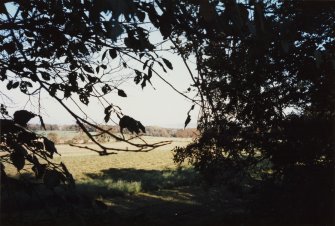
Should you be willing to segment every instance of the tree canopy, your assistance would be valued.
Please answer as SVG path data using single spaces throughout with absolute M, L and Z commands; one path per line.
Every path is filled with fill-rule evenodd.
M 109 76 L 113 71 L 112 62 L 117 62 L 117 68 L 130 68 L 134 73 L 134 82 L 144 88 L 154 75 L 162 77 L 155 71 L 154 66 L 160 67 L 165 71 L 174 67 L 169 60 L 161 57 L 157 53 L 156 44 L 150 42 L 147 23 L 159 30 L 163 38 L 162 42 L 167 40 L 172 43 L 175 54 L 180 57 L 188 68 L 189 59 L 194 58 L 197 66 L 196 72 L 189 71 L 193 83 L 190 88 L 197 90 L 198 96 L 191 101 L 201 107 L 201 116 L 198 122 L 200 137 L 187 147 L 175 149 L 175 160 L 179 163 L 188 160 L 211 181 L 226 181 L 224 171 L 231 172 L 229 176 L 250 174 L 254 168 L 277 180 L 303 182 L 301 186 L 316 187 L 322 183 L 322 192 L 329 194 L 333 186 L 335 97 L 334 16 L 335 7 L 333 2 L 291 1 L 261 1 L 189 0 L 175 1 L 167 0 L 145 1 L 125 0 L 105 1 L 96 0 L 10 1 L 0 2 L 0 59 L 1 81 L 6 82 L 8 89 L 18 88 L 28 95 L 33 95 L 43 90 L 56 99 L 76 120 L 79 126 L 87 133 L 85 125 L 96 126 L 70 110 L 62 100 L 77 95 L 82 104 L 89 104 L 91 98 L 96 97 L 104 100 L 105 122 L 115 113 L 120 118 L 124 117 L 118 107 L 103 98 L 113 91 L 123 98 L 128 95 Z M 129 127 L 134 131 L 145 131 L 141 123 L 134 119 Z M 145 144 L 135 145 L 140 150 L 151 149 L 163 144 Z M 127 62 L 130 58 L 143 64 L 142 69 L 134 68 Z M 265 168 L 257 169 L 266 159 L 269 163 Z M 115 139 L 131 142 L 110 133 Z M 106 154 L 106 147 L 96 142 L 103 149 L 102 154 Z M 188 114 L 185 123 L 185 128 L 191 120 Z M 100 128 L 101 133 L 109 132 Z

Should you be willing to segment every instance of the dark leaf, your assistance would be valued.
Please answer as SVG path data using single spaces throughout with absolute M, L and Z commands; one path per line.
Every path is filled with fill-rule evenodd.
M 143 65 L 143 70 L 145 70 L 145 68 L 146 68 L 149 61 L 150 60 L 146 60 L 144 64 Z
M 110 86 L 107 84 L 106 84 L 101 88 L 103 93 L 106 94 L 110 92 L 111 90 Z
M 148 69 L 148 74 L 147 79 L 150 83 L 150 80 L 152 76 L 152 64 Z
M 106 114 L 110 112 L 113 106 L 112 104 L 110 105 L 109 106 L 105 108 L 104 113 Z
M 146 132 L 145 128 L 141 123 L 141 122 L 136 120 L 129 116 L 125 115 L 120 119 L 119 125 L 122 134 L 124 128 L 128 129 L 129 132 L 139 134 L 141 130 L 144 134 Z
M 173 69 L 173 67 L 171 63 L 171 62 L 164 58 L 162 58 L 162 59 L 167 67 L 171 70 Z
M 87 77 L 90 83 L 95 83 L 99 81 L 99 78 L 94 76 L 87 75 Z
M 136 75 L 134 78 L 134 81 L 136 84 L 140 84 L 139 83 L 142 79 L 142 73 L 136 70 L 135 69 Z
M 116 49 L 109 49 L 109 54 L 113 60 L 114 59 L 117 57 L 117 53 Z
M 191 109 L 189 110 L 194 110 L 195 105 L 192 105 Z
M 59 84 L 54 84 L 56 83 L 52 84 L 51 84 L 49 88 L 49 92 L 51 96 L 55 96 L 57 91 L 59 88 Z
M 45 126 L 42 116 L 39 115 L 40 120 L 41 124 L 41 126 L 44 130 L 48 130 L 45 128 Z
M 145 19 L 145 13 L 141 11 L 136 11 L 136 14 L 137 18 L 141 21 L 139 22 L 143 22 Z
M 96 69 L 96 70 L 97 75 L 100 71 L 100 66 L 97 66 Z
M 6 87 L 8 90 L 12 89 L 13 83 L 13 81 L 9 81 Z
M 7 69 L 0 69 L 0 80 L 3 81 L 7 79 L 6 70 Z
M 17 169 L 19 172 L 22 168 L 23 170 L 24 164 L 25 166 L 25 161 L 24 152 L 18 148 L 17 149 L 13 149 L 15 150 L 10 154 L 10 158 L 13 163 L 13 164 Z M 23 148 L 22 146 L 18 145 L 16 146 L 21 146 L 19 147 Z
M 50 140 L 44 137 L 43 139 L 45 147 L 45 150 L 49 153 L 49 157 L 52 158 L 54 153 L 57 153 L 57 150 L 55 146 L 54 142 L 53 142 Z
M 105 58 L 107 53 L 107 49 L 103 54 L 102 57 L 102 62 Z
M 108 112 L 105 114 L 104 121 L 107 123 L 109 121 L 111 114 L 112 113 Z
M 118 95 L 122 97 L 127 97 L 126 93 L 122 90 L 120 89 L 118 89 Z
M 185 124 L 184 128 L 186 128 L 186 126 L 190 123 L 191 119 L 191 117 L 189 114 L 186 120 L 185 119 Z
M 14 122 L 22 126 L 26 127 L 28 122 L 34 117 L 36 116 L 35 114 L 25 110 L 19 110 L 14 113 Z
M 165 73 L 167 72 L 164 66 L 161 62 L 157 61 L 158 63 L 161 67 Z
M 89 73 L 94 73 L 93 69 L 91 69 L 93 68 L 87 65 L 84 65 L 82 66 L 85 71 Z
M 65 175 L 67 180 L 70 185 L 74 186 L 75 184 L 74 179 L 72 175 L 67 168 L 63 162 L 61 162 L 60 165 L 62 168 L 64 172 L 64 176 Z
M 146 79 L 143 79 L 142 83 L 141 84 L 142 90 L 146 85 Z
M 89 101 L 88 96 L 85 94 L 80 94 L 79 97 L 80 100 L 83 104 L 88 105 Z
M 43 79 L 48 81 L 49 79 L 50 81 L 50 74 L 49 74 L 45 72 L 41 72 L 42 77 Z
M 36 179 L 41 179 L 43 176 L 45 172 L 47 164 L 43 164 L 37 163 L 32 167 L 32 169 L 35 174 Z
M 13 90 L 14 89 L 18 87 L 20 83 L 18 82 L 14 82 L 12 85 Z
M 105 70 L 107 69 L 107 66 L 103 64 L 99 66 Z

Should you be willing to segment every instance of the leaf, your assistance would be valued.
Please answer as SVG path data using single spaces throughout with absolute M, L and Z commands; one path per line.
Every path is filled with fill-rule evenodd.
M 191 110 L 189 111 L 194 110 L 195 105 L 192 105 L 191 109 L 189 109 Z
M 6 87 L 8 90 L 12 89 L 13 81 L 9 81 Z
M 93 69 L 91 69 L 93 68 L 87 65 L 84 65 L 82 66 L 85 71 L 89 73 L 94 73 Z
M 164 66 L 161 62 L 157 61 L 158 63 L 161 67 L 165 73 L 167 72 Z
M 102 57 L 102 62 L 105 58 L 107 53 L 107 49 L 103 54 Z
M 43 117 L 39 115 L 40 122 L 41 124 L 41 126 L 45 131 L 46 129 L 43 118 L 41 118 Z
M 14 122 L 22 126 L 26 127 L 28 122 L 34 117 L 37 116 L 33 113 L 25 110 L 19 110 L 14 113 Z
M 13 164 L 17 169 L 19 172 L 22 168 L 23 170 L 24 164 L 25 166 L 25 161 L 24 152 L 18 148 L 17 148 L 10 154 L 10 158 L 13 163 Z M 22 146 L 18 145 L 16 146 L 21 146 L 19 147 L 23 148 Z
M 118 89 L 118 95 L 122 97 L 127 97 L 126 93 L 122 90 L 120 89 Z
M 111 114 L 112 113 L 108 112 L 105 114 L 104 121 L 107 123 L 109 121 Z
M 18 82 L 14 82 L 12 85 L 12 89 L 14 89 L 18 87 L 20 83 Z
M 163 61 L 167 67 L 171 70 L 173 70 L 173 67 L 171 62 L 164 58 L 162 58 Z
M 142 131 L 143 133 L 147 132 L 145 131 L 145 127 L 141 124 L 141 122 L 136 120 L 129 116 L 125 115 L 120 119 L 119 125 L 122 134 L 124 128 L 128 129 L 129 131 L 129 132 L 138 134 Z
M 41 179 L 43 176 L 45 172 L 47 164 L 41 164 L 37 162 L 38 163 L 35 163 L 33 167 L 32 168 L 32 169 L 35 174 L 36 179 Z
M 44 137 L 43 142 L 44 142 L 45 150 L 49 153 L 49 157 L 52 158 L 54 153 L 58 153 L 56 148 L 54 142 L 53 142 L 50 140 Z
M 149 61 L 148 59 L 146 62 L 145 60 L 145 63 L 143 65 L 143 70 L 145 70 L 145 68 L 146 68 Z
M 152 76 L 152 64 L 148 69 L 148 74 L 147 79 L 150 83 L 150 80 Z
M 145 19 L 145 13 L 141 11 L 136 11 L 136 14 L 137 18 L 141 21 L 139 22 L 143 22 Z
M 63 162 L 61 162 L 60 165 L 62 168 L 66 177 L 66 178 L 70 185 L 75 186 L 75 184 L 74 179 L 72 175 L 67 168 Z
M 107 84 L 106 84 L 101 88 L 103 93 L 106 94 L 110 92 L 111 90 L 110 86 Z
M 105 70 L 107 69 L 107 66 L 103 64 L 99 66 Z
M 45 72 L 40 72 L 42 76 L 43 79 L 49 81 L 50 79 L 50 74 Z
M 141 71 L 135 70 L 136 76 L 134 77 L 134 81 L 136 84 L 140 84 L 139 83 L 142 79 L 142 73 L 140 72 Z
M 88 96 L 85 94 L 80 94 L 79 97 L 79 99 L 83 104 L 88 105 L 89 101 Z
M 109 49 L 109 54 L 113 60 L 114 59 L 117 57 L 117 53 L 116 49 Z
M 110 112 L 113 106 L 112 104 L 110 105 L 109 106 L 105 108 L 104 113 L 106 114 Z
M 97 66 L 96 69 L 96 73 L 99 74 L 100 70 L 100 66 Z
M 186 120 L 185 119 L 185 123 L 184 130 L 188 124 L 189 124 L 191 120 L 191 116 L 189 114 Z
M 57 186 L 60 185 L 61 180 L 60 179 L 60 172 L 53 170 L 47 169 L 44 174 L 43 181 L 43 182 L 47 188 L 52 189 Z
M 143 82 L 141 84 L 142 90 L 146 85 L 146 79 L 143 79 Z

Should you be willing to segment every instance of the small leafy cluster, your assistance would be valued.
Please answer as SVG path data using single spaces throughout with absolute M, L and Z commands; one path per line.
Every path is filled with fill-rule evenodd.
M 42 179 L 46 187 L 52 189 L 62 183 L 74 186 L 74 179 L 66 167 L 63 163 L 57 164 L 52 162 L 53 154 L 57 154 L 57 150 L 53 142 L 47 138 L 36 134 L 28 130 L 26 126 L 28 121 L 35 116 L 35 115 L 30 112 L 23 110 L 14 113 L 14 119 L 0 119 L 1 128 L 0 129 L 0 148 L 1 156 L 0 160 L 1 172 L 1 183 L 5 185 L 10 179 L 6 172 L 4 163 L 12 164 L 19 171 L 26 170 L 29 166 L 34 173 L 37 180 Z

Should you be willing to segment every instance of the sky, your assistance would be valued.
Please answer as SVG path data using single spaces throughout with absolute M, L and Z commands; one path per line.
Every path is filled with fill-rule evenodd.
M 193 103 L 175 91 L 155 75 L 153 75 L 152 82 L 154 88 L 148 84 L 142 91 L 140 84 L 136 85 L 132 79 L 120 86 L 127 94 L 126 98 L 119 97 L 117 94 L 109 97 L 111 102 L 119 106 L 122 110 L 123 114 L 131 116 L 145 125 L 172 128 L 183 128 L 188 112 Z M 7 91 L 6 86 L 8 81 L 0 82 L 0 103 L 4 103 L 7 107 L 10 116 L 17 110 L 25 109 L 42 116 L 45 123 L 52 124 L 74 124 L 75 120 L 70 115 L 60 104 L 45 92 L 41 94 L 41 108 L 39 108 L 38 102 L 38 97 L 29 97 L 23 94 L 17 89 Z M 161 73 L 162 76 L 181 92 L 185 92 L 192 82 L 189 73 L 180 56 L 169 53 L 163 53 L 162 56 L 170 61 L 173 66 L 173 70 L 167 69 L 167 73 Z M 88 107 L 81 105 L 88 116 L 97 123 L 104 123 L 104 110 L 97 101 L 91 100 Z M 188 127 L 196 127 L 196 123 L 199 111 L 197 107 L 191 113 L 191 121 Z M 160 42 L 162 38 L 158 32 L 151 32 L 150 39 L 152 43 Z M 15 12 L 15 6 L 8 5 L 9 12 Z M 191 70 L 195 73 L 195 64 L 190 63 Z M 74 104 L 69 104 L 73 110 L 78 110 Z M 173 44 L 166 42 L 163 47 L 168 47 Z M 37 117 L 30 122 L 35 123 L 39 123 Z M 191 98 L 196 94 L 192 93 L 187 95 Z
M 128 115 L 140 121 L 147 126 L 159 126 L 169 128 L 183 128 L 187 113 L 192 106 L 192 102 L 176 92 L 154 74 L 152 81 L 154 88 L 148 84 L 142 91 L 140 84 L 136 85 L 132 79 L 120 86 L 127 94 L 126 98 L 120 97 L 116 94 L 110 97 L 111 102 L 118 105 L 122 110 L 123 114 Z M 7 99 L 4 95 L 0 95 L 0 102 L 6 104 L 10 115 L 11 115 L 17 110 L 25 109 L 42 116 L 45 123 L 52 124 L 74 124 L 75 120 L 70 115 L 62 106 L 51 97 L 44 92 L 41 96 L 41 112 L 38 111 L 38 97 L 29 97 L 23 94 L 17 89 L 8 91 L 6 88 L 6 81 L 0 83 L 0 90 L 2 94 L 6 94 L 11 100 Z M 172 54 L 166 53 L 163 56 L 173 64 L 173 70 L 167 69 L 167 73 L 161 73 L 162 76 L 181 92 L 185 92 L 191 83 L 191 78 L 180 56 Z M 104 110 L 97 101 L 91 100 L 88 107 L 83 106 L 85 113 L 97 123 L 104 123 Z M 188 127 L 196 127 L 196 120 L 198 116 L 199 108 L 195 108 L 191 113 L 191 122 Z M 37 118 L 30 121 L 33 123 L 40 123 Z M 195 65 L 191 63 L 190 65 L 194 72 Z M 76 109 L 76 105 L 70 104 L 72 109 Z M 187 95 L 192 98 L 195 93 Z

